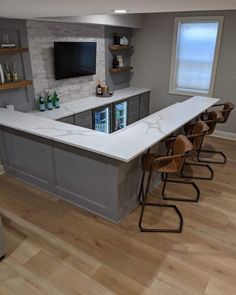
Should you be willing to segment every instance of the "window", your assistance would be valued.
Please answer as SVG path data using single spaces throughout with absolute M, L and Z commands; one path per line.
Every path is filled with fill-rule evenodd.
M 175 23 L 173 43 L 171 69 L 169 92 L 175 94 L 190 95 L 197 94 L 211 96 L 213 91 L 215 76 L 220 44 L 220 40 L 223 22 L 223 17 L 208 17 L 176 18 Z

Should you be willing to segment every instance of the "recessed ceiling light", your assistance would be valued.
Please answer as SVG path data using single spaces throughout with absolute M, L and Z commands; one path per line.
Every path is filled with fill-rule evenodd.
M 124 9 L 117 9 L 113 10 L 113 13 L 118 14 L 123 14 L 128 13 L 128 10 Z

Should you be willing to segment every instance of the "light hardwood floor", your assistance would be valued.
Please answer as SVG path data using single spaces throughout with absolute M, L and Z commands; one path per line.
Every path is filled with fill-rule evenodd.
M 104 295 L 108 294 L 179 295 L 236 295 L 236 142 L 212 138 L 207 143 L 225 151 L 229 159 L 226 165 L 212 165 L 215 171 L 215 177 L 213 181 L 197 181 L 202 193 L 200 204 L 182 203 L 177 204 L 183 214 L 185 223 L 183 233 L 177 234 L 140 233 L 137 224 L 140 208 L 135 209 L 120 225 L 115 225 L 12 178 L 4 175 L 0 176 L 0 212 L 2 216 L 7 240 L 7 257 L 0 262 L 0 295 L 64 295 L 89 294 Z M 155 226 L 156 222 L 164 220 L 166 224 L 173 224 L 172 212 L 147 208 L 145 216 L 145 223 Z M 160 189 L 151 194 L 151 198 L 156 199 Z M 175 191 L 182 192 L 186 190 L 181 188 L 175 187 Z

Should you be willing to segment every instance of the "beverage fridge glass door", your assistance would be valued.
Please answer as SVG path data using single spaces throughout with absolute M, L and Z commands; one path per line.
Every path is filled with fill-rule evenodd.
M 126 127 L 127 125 L 127 102 L 125 101 L 117 104 L 115 104 L 115 125 L 114 127 L 115 131 Z
M 110 116 L 109 107 L 105 107 L 107 108 L 96 110 L 94 110 L 94 128 L 97 132 L 98 131 L 106 133 L 110 133 Z

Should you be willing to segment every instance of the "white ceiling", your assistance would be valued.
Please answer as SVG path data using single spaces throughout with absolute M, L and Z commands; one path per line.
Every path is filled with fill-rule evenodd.
M 236 0 L 0 0 L 0 17 L 28 18 L 41 17 L 77 16 L 84 14 L 110 14 L 113 9 L 128 9 L 130 13 L 146 13 L 163 12 L 186 11 L 209 10 L 221 10 L 236 9 Z

